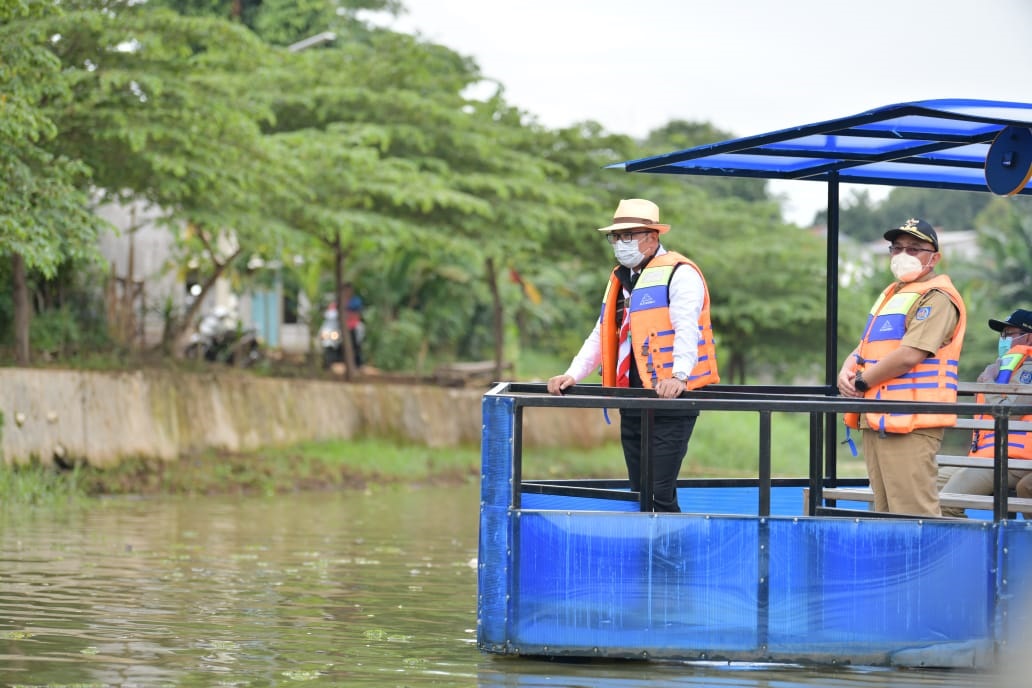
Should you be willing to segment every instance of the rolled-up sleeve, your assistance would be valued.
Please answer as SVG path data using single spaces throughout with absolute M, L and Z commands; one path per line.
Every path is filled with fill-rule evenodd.
M 601 344 L 600 321 L 596 321 L 595 326 L 583 343 L 581 348 L 572 361 L 565 374 L 573 377 L 575 381 L 579 382 L 596 370 L 601 362 Z

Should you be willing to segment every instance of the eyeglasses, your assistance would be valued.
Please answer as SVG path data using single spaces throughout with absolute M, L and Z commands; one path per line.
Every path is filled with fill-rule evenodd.
M 633 230 L 635 231 L 617 232 L 608 233 L 606 236 L 608 240 L 611 244 L 615 244 L 618 241 L 625 241 L 640 240 L 643 235 L 651 234 L 652 232 L 648 230 Z
M 915 247 L 893 245 L 889 245 L 888 250 L 891 255 L 897 255 L 900 253 L 905 251 L 909 256 L 917 256 L 923 252 L 935 253 L 936 249 L 927 249 Z

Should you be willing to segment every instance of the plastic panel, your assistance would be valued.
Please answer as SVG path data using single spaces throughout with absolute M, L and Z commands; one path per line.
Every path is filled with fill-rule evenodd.
M 576 498 L 564 495 L 559 495 L 524 493 L 521 498 L 522 508 L 530 510 L 561 510 L 569 508 L 575 508 L 579 510 L 629 512 L 639 512 L 639 505 L 637 501 L 627 501 L 596 498 Z
M 509 514 L 512 496 L 512 442 L 514 423 L 514 404 L 511 399 L 485 396 L 482 405 L 483 425 L 481 459 L 481 503 L 478 569 L 478 643 L 485 649 L 499 650 L 506 641 L 507 603 L 512 559 Z
M 519 516 L 519 568 L 512 572 L 518 580 L 513 608 L 513 645 L 523 653 L 572 654 L 619 656 L 664 656 L 663 647 L 680 655 L 684 648 L 724 648 L 754 647 L 756 643 L 756 519 L 662 518 L 652 514 L 611 514 L 595 512 L 522 512 Z
M 1029 574 L 1032 569 L 1032 523 L 1026 522 L 1006 521 L 999 524 L 1000 540 L 1000 567 L 998 575 L 999 597 L 997 620 L 999 627 L 998 636 L 1007 640 L 1002 647 L 1006 653 L 1023 653 L 1025 661 L 1032 652 L 1032 578 Z
M 985 662 L 991 626 L 993 592 L 992 579 L 993 528 L 989 523 L 875 519 L 803 518 L 770 520 L 770 652 L 809 655 L 822 653 L 849 658 L 891 657 L 897 652 L 943 644 L 955 655 L 949 665 L 972 666 Z
M 513 513 L 517 543 L 509 572 L 514 584 L 508 612 L 508 651 L 529 654 L 627 657 L 716 658 L 977 667 L 989 663 L 992 652 L 994 528 L 990 523 L 876 519 L 780 518 L 526 510 Z

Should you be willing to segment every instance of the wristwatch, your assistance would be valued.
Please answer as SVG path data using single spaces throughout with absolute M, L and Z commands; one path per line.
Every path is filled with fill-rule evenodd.
M 687 385 L 688 374 L 683 372 L 674 373 L 674 377 Z
M 870 389 L 868 384 L 863 380 L 862 375 L 862 371 L 858 371 L 855 377 L 854 382 L 854 386 L 857 391 L 861 392 L 865 392 Z

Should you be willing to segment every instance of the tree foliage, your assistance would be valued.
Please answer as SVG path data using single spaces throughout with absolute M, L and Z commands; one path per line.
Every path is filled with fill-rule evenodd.
M 984 193 L 949 190 L 900 187 L 892 189 L 882 202 L 874 202 L 867 190 L 854 192 L 850 198 L 843 201 L 840 213 L 840 228 L 844 234 L 861 241 L 879 241 L 888 228 L 898 226 L 910 218 L 918 217 L 945 231 L 957 231 L 974 229 L 977 215 L 989 204 L 991 196 Z M 826 223 L 826 212 L 821 211 L 815 219 L 816 223 Z
M 500 93 L 484 101 L 469 101 L 461 92 L 480 77 L 474 64 L 448 49 L 382 30 L 365 34 L 362 39 L 300 54 L 277 72 L 269 72 L 264 87 L 277 118 L 267 132 L 294 150 L 303 164 L 302 178 L 316 201 L 281 208 L 289 225 L 318 239 L 329 251 L 338 283 L 354 268 L 343 264 L 375 260 L 382 255 L 403 256 L 411 250 L 444 258 L 458 251 L 469 266 L 460 282 L 482 279 L 493 316 L 493 350 L 499 357 L 504 347 L 504 300 L 498 276 L 508 274 L 509 264 L 536 250 L 546 233 L 569 223 L 587 195 L 568 179 L 568 170 L 538 153 L 553 141 L 550 132 L 524 125 L 523 114 L 506 103 Z M 455 301 L 419 303 L 427 332 L 446 319 L 441 312 Z M 396 305 L 410 300 L 403 292 L 393 304 L 383 300 L 379 312 L 385 326 L 399 317 Z M 453 352 L 460 341 L 469 346 L 470 338 L 455 337 L 454 328 L 446 339 L 428 341 Z M 436 270 L 440 280 L 455 281 L 456 271 Z M 364 292 L 379 291 L 379 285 L 365 283 Z
M 0 9 L 0 113 L 0 255 L 21 255 L 27 267 L 52 275 L 63 259 L 96 255 L 96 232 L 105 224 L 89 212 L 86 187 L 90 169 L 73 156 L 66 156 L 52 149 L 59 128 L 46 110 L 46 104 L 68 93 L 69 85 L 61 71 L 61 64 L 47 48 L 48 35 L 44 30 L 44 22 L 57 15 L 53 5 L 41 2 L 3 2 Z
M 590 121 L 551 130 L 508 101 L 502 84 L 490 98 L 470 99 L 468 88 L 483 81 L 478 64 L 446 47 L 382 29 L 365 20 L 366 12 L 403 12 L 395 0 L 148 0 L 70 0 L 57 5 L 33 2 L 0 4 L 8 22 L 1 28 L 0 162 L 6 187 L 0 206 L 0 238 L 7 255 L 22 255 L 30 270 L 57 270 L 71 257 L 92 252 L 99 225 L 86 200 L 144 201 L 160 208 L 180 240 L 173 260 L 199 266 L 205 286 L 227 275 L 242 289 L 253 276 L 242 258 L 260 257 L 294 271 L 293 255 L 304 257 L 294 278 L 320 306 L 326 284 L 339 301 L 343 282 L 352 281 L 367 304 L 369 351 L 377 366 L 408 369 L 451 358 L 512 358 L 523 346 L 571 356 L 594 321 L 614 255 L 596 228 L 608 223 L 620 198 L 643 197 L 656 201 L 672 229 L 663 244 L 698 262 L 709 284 L 721 366 L 728 381 L 820 379 L 824 354 L 825 244 L 823 238 L 785 223 L 763 180 L 622 173 L 610 164 L 732 137 L 711 123 L 672 121 L 638 141 Z M 843 232 L 859 240 L 880 238 L 885 229 L 915 214 L 947 229 L 977 226 L 994 269 L 1013 288 L 999 290 L 1000 301 L 1028 294 L 1028 220 L 986 203 L 983 195 L 896 188 L 881 204 L 859 194 L 842 213 Z M 840 294 L 840 336 L 852 342 L 884 274 Z M 286 47 L 326 30 L 337 38 L 299 52 Z M 972 274 L 962 289 L 974 290 L 977 268 L 956 263 L 957 274 Z M 994 299 L 988 287 L 971 298 Z
M 181 235 L 179 258 L 205 263 L 205 290 L 232 265 L 234 260 L 256 243 L 278 244 L 275 237 L 286 230 L 270 211 L 292 194 L 304 195 L 289 157 L 262 134 L 260 123 L 271 118 L 271 111 L 252 92 L 248 83 L 253 73 L 277 58 L 272 50 L 239 24 L 205 17 L 186 17 L 163 9 L 130 3 L 106 3 L 102 12 L 95 3 L 86 3 L 47 24 L 53 54 L 61 61 L 68 86 L 66 94 L 47 103 L 47 111 L 61 133 L 52 146 L 61 154 L 81 161 L 91 169 L 94 187 L 105 201 L 144 201 L 160 209 L 173 232 L 188 225 L 192 231 Z M 166 334 L 167 343 L 182 335 L 203 299 L 203 294 Z
M 68 84 L 59 62 L 47 48 L 49 35 L 44 29 L 45 23 L 58 14 L 57 6 L 43 2 L 0 2 L 0 179 L 0 255 L 11 262 L 13 335 L 18 363 L 29 363 L 31 317 L 29 276 L 34 270 L 51 277 L 64 261 L 90 260 L 98 256 L 96 241 L 98 231 L 106 224 L 90 212 L 86 184 L 90 170 L 77 159 L 60 154 L 51 148 L 59 130 L 45 109 L 47 103 L 68 93 Z

